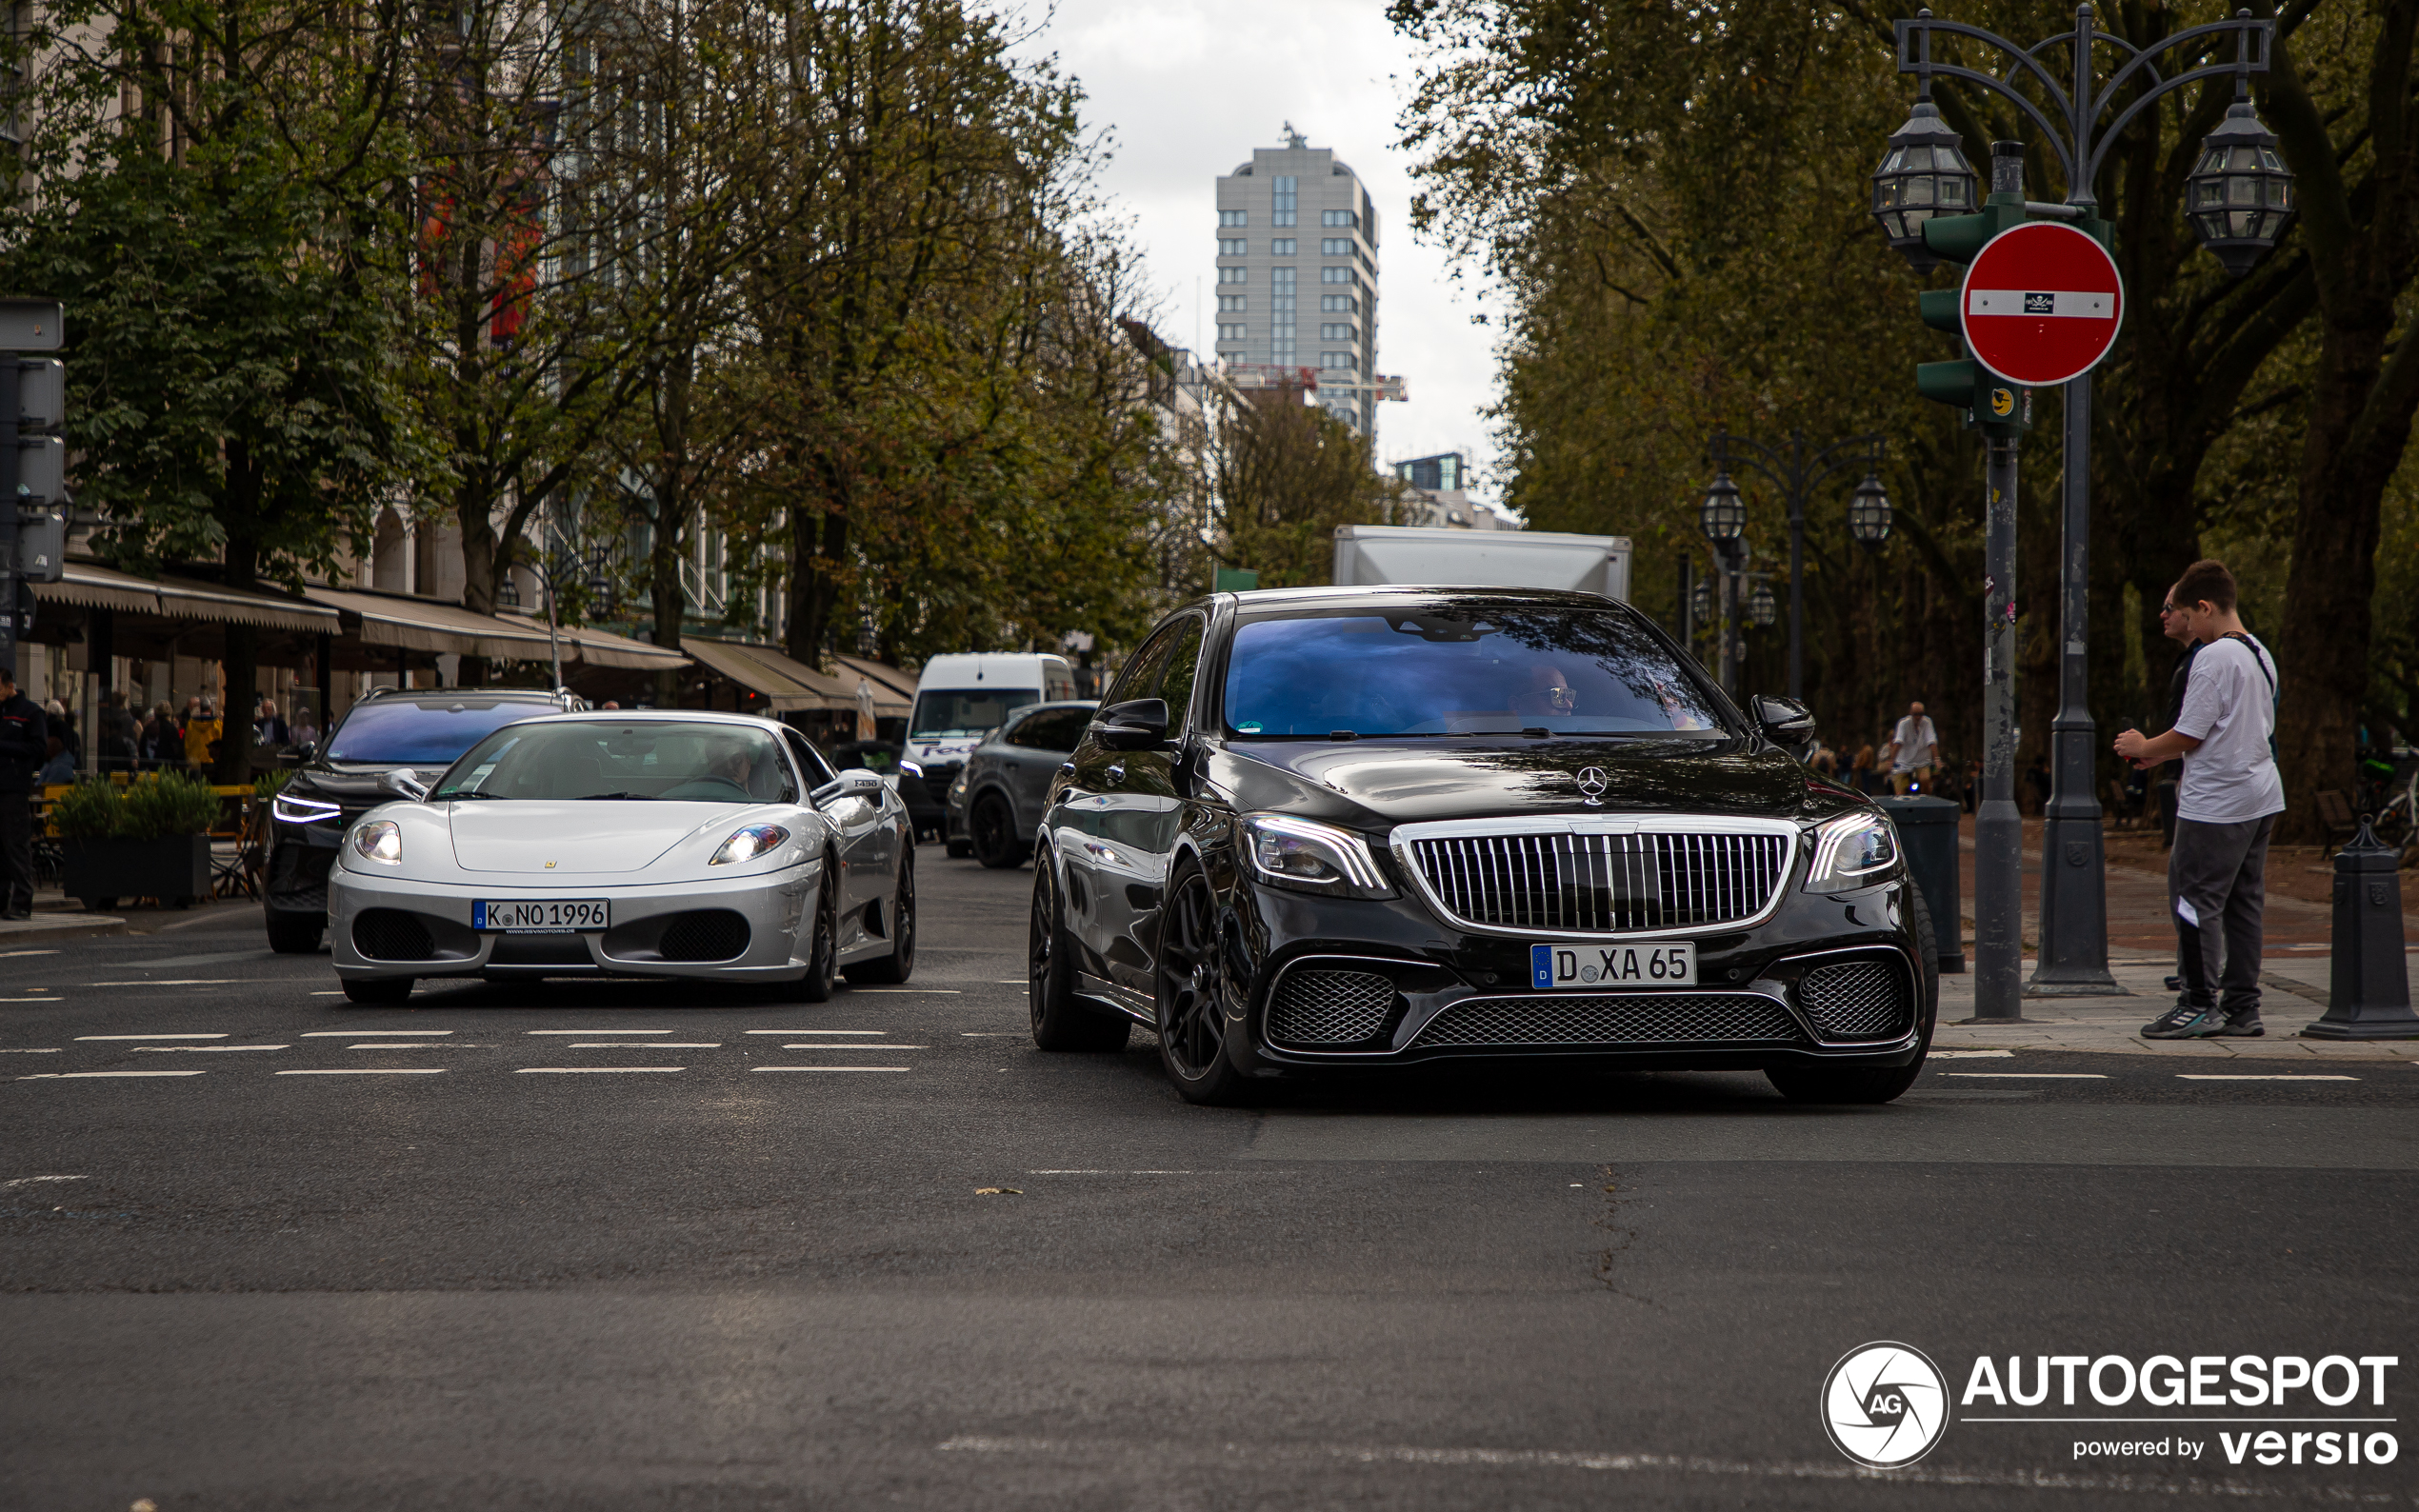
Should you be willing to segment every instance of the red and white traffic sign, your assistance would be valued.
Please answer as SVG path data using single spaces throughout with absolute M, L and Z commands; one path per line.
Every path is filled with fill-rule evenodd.
M 1965 335 L 1974 358 L 1998 378 L 2025 387 L 2054 387 L 2089 371 L 2108 354 L 2120 328 L 2124 301 L 2118 269 L 2101 243 L 2072 226 L 2052 221 L 2015 225 L 1992 238 L 1970 262 L 1960 290 L 1960 307 Z

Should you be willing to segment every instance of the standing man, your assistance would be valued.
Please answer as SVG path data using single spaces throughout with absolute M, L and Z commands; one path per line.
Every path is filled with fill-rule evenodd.
M 1908 714 L 1897 723 L 1885 754 L 1891 759 L 1890 785 L 1894 795 L 1905 797 L 1911 785 L 1923 790 L 1930 789 L 1937 754 L 1937 731 L 1920 701 L 1910 703 Z
M 2263 1035 L 2259 1015 L 2265 857 L 2274 818 L 2286 806 L 2272 748 L 2277 689 L 2275 664 L 2264 647 L 2245 631 L 2236 613 L 2236 584 L 2224 565 L 2206 559 L 2189 567 L 2169 592 L 2162 612 L 2183 615 L 2197 645 L 2181 713 L 2170 731 L 2151 739 L 2130 729 L 2116 736 L 2115 753 L 2144 769 L 2179 755 L 2184 759 L 2169 879 L 2171 909 L 2178 928 L 2182 988 L 2176 1006 L 2141 1031 L 2150 1039 Z
M 36 769 L 48 752 L 48 719 L 42 708 L 19 691 L 12 666 L 0 665 L 0 920 L 30 919 L 33 890 L 31 798 Z
M 2163 634 L 2183 646 L 2170 678 L 2170 698 L 2167 720 L 2171 729 L 2181 719 L 2190 670 L 2200 643 L 2193 638 L 2188 617 L 2177 607 L 2172 588 L 2159 609 Z M 2161 770 L 2153 786 L 2160 807 L 2160 823 L 2166 844 L 2173 845 L 2180 763 L 2175 771 Z

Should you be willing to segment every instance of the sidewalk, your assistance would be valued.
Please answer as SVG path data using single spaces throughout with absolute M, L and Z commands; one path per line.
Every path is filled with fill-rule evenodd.
M 2263 958 L 2265 1038 L 2145 1042 L 2137 1031 L 2173 1003 L 2161 979 L 2174 972 L 2175 937 L 2167 909 L 2166 886 L 2162 853 L 2130 836 L 2110 835 L 2112 859 L 2105 874 L 2110 972 L 2130 996 L 2023 1000 L 2023 1024 L 1997 1025 L 1961 1024 L 1973 1016 L 1973 819 L 1968 814 L 1961 823 L 1961 905 L 1968 974 L 1943 976 L 1935 1049 L 1993 1049 L 2147 1054 L 2211 1059 L 2419 1061 L 2419 1041 L 2348 1043 L 2298 1039 L 2300 1028 L 2323 1016 L 2329 994 L 2331 911 L 2327 905 L 2285 892 L 2315 893 L 2327 881 L 2311 856 L 2272 854 Z M 2025 822 L 2023 916 L 2024 976 L 2029 978 L 2037 953 L 2041 821 Z M 2419 873 L 2403 876 L 2406 910 L 2419 901 Z M 2405 943 L 2419 947 L 2419 916 L 2405 911 Z M 2419 1004 L 2419 948 L 2405 954 Z M 2289 883 L 2276 875 L 2280 864 L 2295 868 Z
M 0 922 L 0 953 L 56 941 L 132 934 L 148 934 L 186 927 L 237 910 L 248 910 L 258 919 L 261 905 L 255 900 L 243 898 L 205 900 L 188 907 L 129 906 L 109 914 L 83 912 L 77 902 L 53 889 L 36 893 L 31 920 Z

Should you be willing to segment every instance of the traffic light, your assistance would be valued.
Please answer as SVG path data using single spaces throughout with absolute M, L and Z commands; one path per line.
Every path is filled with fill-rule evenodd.
M 1995 437 L 2012 437 L 2030 428 L 2030 390 L 2000 380 L 1973 359 L 1963 339 L 1962 288 L 1923 291 L 1919 296 L 1920 316 L 1926 325 L 1959 338 L 1960 358 L 1917 366 L 1917 391 L 1927 399 L 1950 405 L 1964 412 L 1967 423 Z M 1920 226 L 1923 248 L 1933 261 L 1960 265 L 1969 264 L 1989 242 L 2003 231 L 2029 219 L 2020 177 L 2021 144 L 1992 143 L 1992 189 L 1976 213 L 1926 218 Z

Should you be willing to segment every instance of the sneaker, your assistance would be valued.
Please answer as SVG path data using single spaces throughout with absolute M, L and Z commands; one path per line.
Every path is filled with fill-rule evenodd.
M 2179 975 L 2170 975 L 2164 978 L 2164 985 L 2166 990 L 2173 992 L 2181 992 L 2183 988 L 2183 978 Z
M 2256 1010 L 2229 1017 L 2221 1026 L 2213 1032 L 2213 1037 L 2241 1037 L 2251 1038 L 2264 1037 L 2264 1027 Z
M 2225 1021 L 2214 1007 L 2200 1007 L 2179 1005 L 2140 1030 L 2142 1038 L 2166 1040 L 2209 1037 L 2222 1032 Z

